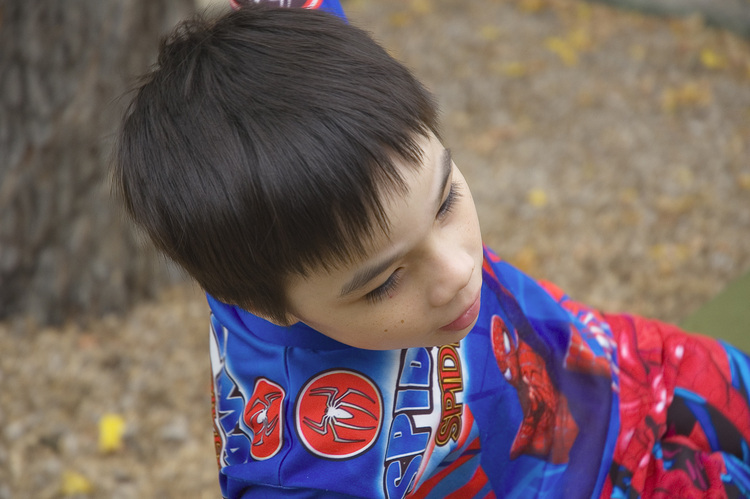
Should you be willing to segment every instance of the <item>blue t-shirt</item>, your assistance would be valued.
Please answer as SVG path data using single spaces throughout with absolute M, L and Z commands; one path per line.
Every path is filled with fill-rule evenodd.
M 222 491 L 225 497 L 360 497 L 383 498 L 424 497 L 537 497 L 598 497 L 610 466 L 618 427 L 616 348 L 608 328 L 594 311 L 564 307 L 565 297 L 553 297 L 544 287 L 485 250 L 480 314 L 474 329 L 460 342 L 444 346 L 383 351 L 362 350 L 339 343 L 300 323 L 285 329 L 210 297 L 215 430 Z

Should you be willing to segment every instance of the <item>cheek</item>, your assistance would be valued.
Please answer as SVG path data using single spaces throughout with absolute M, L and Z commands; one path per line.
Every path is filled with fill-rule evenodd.
M 467 202 L 465 208 L 466 212 L 465 216 L 468 224 L 470 225 L 470 229 L 472 236 L 478 237 L 481 239 L 480 233 L 481 231 L 477 212 L 476 207 L 473 200 L 469 194 L 467 197 Z
M 460 211 L 461 227 L 464 239 L 473 243 L 477 238 L 481 239 L 479 221 L 475 206 L 472 200 L 468 196 Z
M 391 309 L 387 319 L 387 323 L 390 331 L 396 331 L 401 334 L 408 335 L 415 331 L 419 331 L 423 330 L 430 316 L 427 309 L 424 308 L 427 302 L 426 291 L 431 283 L 419 279 L 415 277 L 414 281 L 410 282 L 409 288 L 395 306 Z

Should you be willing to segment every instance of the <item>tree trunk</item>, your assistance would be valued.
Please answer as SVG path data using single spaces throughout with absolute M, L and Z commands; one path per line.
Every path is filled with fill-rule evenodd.
M 39 324 L 55 324 L 71 318 L 121 311 L 139 298 L 149 296 L 164 283 L 177 278 L 123 219 L 121 213 L 111 200 L 108 173 L 112 142 L 128 99 L 121 97 L 154 59 L 159 37 L 193 9 L 192 0 L 0 0 L 0 320 L 16 315 L 31 317 Z

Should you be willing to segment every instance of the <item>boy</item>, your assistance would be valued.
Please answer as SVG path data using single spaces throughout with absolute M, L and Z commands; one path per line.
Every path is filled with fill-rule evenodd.
M 250 5 L 215 21 L 184 24 L 161 48 L 158 65 L 137 93 L 123 127 L 115 171 L 116 187 L 131 215 L 160 249 L 184 267 L 207 292 L 211 311 L 214 418 L 221 487 L 225 497 L 703 497 L 750 495 L 750 409 L 748 405 L 748 358 L 725 344 L 687 335 L 671 326 L 630 316 L 604 314 L 571 300 L 552 285 L 533 282 L 483 247 L 469 187 L 439 139 L 436 109 L 423 87 L 364 33 L 325 13 Z

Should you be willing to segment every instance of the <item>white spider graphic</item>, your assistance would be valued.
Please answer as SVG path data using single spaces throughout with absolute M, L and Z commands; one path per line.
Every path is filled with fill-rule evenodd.
M 327 399 L 325 412 L 320 421 L 315 421 L 308 417 L 304 417 L 304 424 L 320 435 L 327 435 L 330 430 L 335 442 L 348 443 L 353 443 L 365 441 L 365 439 L 345 439 L 338 435 L 337 428 L 343 428 L 364 431 L 375 429 L 377 425 L 378 417 L 370 411 L 358 405 L 343 401 L 350 395 L 359 395 L 374 403 L 377 402 L 362 391 L 351 388 L 347 389 L 342 396 L 338 396 L 339 392 L 338 388 L 332 387 L 326 387 L 310 390 L 310 396 L 323 396 Z M 371 417 L 376 423 L 372 426 L 359 426 L 344 421 L 355 417 L 350 410 L 358 411 Z
M 254 433 L 261 438 L 253 445 L 263 445 L 265 437 L 270 437 L 273 433 L 278 423 L 279 418 L 278 415 L 269 421 L 268 416 L 268 412 L 274 400 L 283 397 L 279 391 L 266 394 L 262 399 L 257 399 L 251 407 L 248 422 L 255 422 L 261 426 L 259 431 Z

